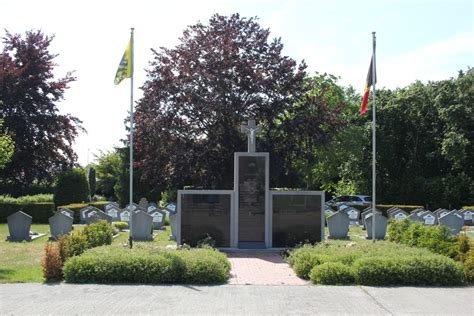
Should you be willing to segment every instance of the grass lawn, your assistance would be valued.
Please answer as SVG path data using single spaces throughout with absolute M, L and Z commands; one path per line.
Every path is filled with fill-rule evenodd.
M 0 224 L 0 283 L 33 282 L 43 282 L 41 266 L 41 259 L 44 253 L 44 246 L 49 237 L 49 225 L 45 224 L 32 224 L 31 231 L 42 233 L 46 233 L 46 235 L 30 242 L 7 242 L 6 238 L 8 234 L 8 228 L 7 224 Z M 170 228 L 166 225 L 166 231 L 155 231 L 155 239 L 152 243 L 162 246 L 177 244 L 173 241 L 169 241 Z M 128 242 L 128 232 L 121 232 L 119 236 L 113 241 L 112 246 L 120 247 Z M 81 230 L 84 225 L 74 225 L 76 230 Z M 143 242 L 134 242 L 137 244 Z

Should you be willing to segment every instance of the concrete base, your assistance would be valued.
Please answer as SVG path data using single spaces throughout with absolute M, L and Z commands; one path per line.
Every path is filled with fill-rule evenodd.
M 7 236 L 6 241 L 14 242 L 29 241 L 27 242 L 32 241 L 41 237 L 45 236 L 47 234 L 41 233 L 43 234 L 39 234 L 31 235 L 27 238 L 29 239 L 19 239 L 17 240 L 13 239 L 9 236 Z

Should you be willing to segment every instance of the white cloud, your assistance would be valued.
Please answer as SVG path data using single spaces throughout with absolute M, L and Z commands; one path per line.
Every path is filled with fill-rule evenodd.
M 467 56 L 471 63 L 474 61 L 473 57 L 474 49 L 474 38 L 472 33 L 460 33 L 449 38 L 420 47 L 398 56 L 394 56 L 383 59 L 378 59 L 377 66 L 379 84 L 392 88 L 397 87 L 402 87 L 418 80 L 425 82 L 429 80 L 438 80 L 447 79 L 456 75 L 456 71 L 461 69 L 465 70 L 467 66 L 472 66 L 459 63 L 460 60 L 466 60 L 466 58 L 460 58 Z

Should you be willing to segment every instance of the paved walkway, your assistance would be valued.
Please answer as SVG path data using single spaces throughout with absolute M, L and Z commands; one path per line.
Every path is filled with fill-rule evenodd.
M 474 314 L 473 301 L 474 287 L 442 288 L 384 287 L 335 286 L 258 286 L 233 285 L 213 286 L 156 286 L 134 285 L 82 285 L 64 284 L 54 285 L 32 284 L 1 284 L 0 289 L 0 315 L 177 315 L 339 315 L 343 314 L 360 315 L 451 315 L 461 316 Z
M 294 272 L 278 253 L 272 252 L 237 252 L 233 253 L 226 253 L 232 266 L 230 284 L 243 285 L 306 285 L 308 282 L 297 277 Z

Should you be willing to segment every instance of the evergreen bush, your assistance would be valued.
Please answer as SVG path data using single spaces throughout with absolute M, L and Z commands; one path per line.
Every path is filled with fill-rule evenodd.
M 311 281 L 316 284 L 337 285 L 347 285 L 355 283 L 355 275 L 351 267 L 339 262 L 328 262 L 320 265 L 316 265 L 310 272 L 309 276 Z
M 228 280 L 230 271 L 230 263 L 225 255 L 215 250 L 207 249 L 173 250 L 141 248 L 137 247 L 132 249 L 105 246 L 92 249 L 79 256 L 68 259 L 64 267 L 64 277 L 67 282 L 76 283 L 134 283 L 157 284 L 163 283 L 206 284 L 224 283 Z
M 88 201 L 89 197 L 89 186 L 87 178 L 83 169 L 77 168 L 72 168 L 61 173 L 58 178 L 56 186 L 56 191 L 54 197 L 54 201 L 56 205 L 64 205 L 74 203 L 80 203 Z

